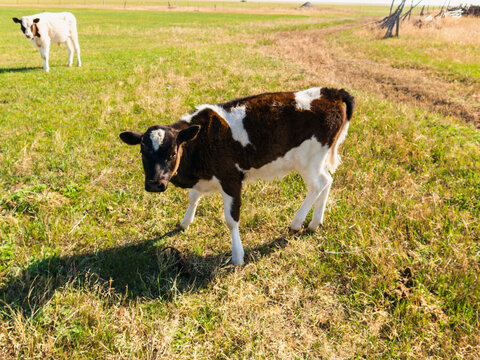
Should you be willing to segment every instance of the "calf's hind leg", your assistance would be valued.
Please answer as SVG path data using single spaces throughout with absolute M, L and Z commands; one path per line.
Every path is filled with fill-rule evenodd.
M 290 228 L 292 231 L 296 231 L 300 230 L 305 219 L 317 199 L 324 190 L 328 185 L 328 179 L 320 173 L 320 176 L 313 179 L 303 176 L 304 180 L 307 184 L 308 191 L 306 197 L 298 211 L 295 214 L 294 218 L 291 223 Z
M 78 40 L 78 35 L 75 30 L 75 32 L 71 38 L 75 49 L 77 60 L 77 66 L 81 67 L 80 49 L 79 43 Z
M 74 47 L 71 39 L 69 38 L 67 38 L 67 39 L 65 42 L 67 48 L 68 54 L 68 62 L 67 64 L 69 67 L 72 66 L 73 61 L 73 57 Z
M 323 224 L 324 213 L 330 190 L 333 180 L 332 176 L 328 172 L 325 168 L 320 175 L 323 178 L 322 182 L 326 182 L 326 185 L 316 200 L 313 214 L 312 219 L 308 226 L 308 230 L 315 231 L 320 224 Z
M 314 204 L 322 193 L 330 184 L 329 177 L 324 174 L 325 160 L 328 153 L 328 147 L 323 146 L 319 143 L 312 143 L 308 150 L 301 154 L 302 159 L 299 158 L 297 170 L 300 174 L 305 182 L 308 190 L 307 195 L 301 206 L 295 215 L 290 226 L 291 231 L 296 231 L 300 230 L 305 219 Z M 304 159 L 309 159 L 308 163 L 302 163 L 303 158 Z

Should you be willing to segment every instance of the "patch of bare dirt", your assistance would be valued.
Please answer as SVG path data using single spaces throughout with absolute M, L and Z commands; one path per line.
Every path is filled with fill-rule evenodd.
M 372 20 L 371 19 L 352 24 L 343 25 L 326 29 L 313 29 L 276 33 L 268 36 L 269 44 L 263 47 L 264 51 L 301 66 L 309 73 L 318 78 L 320 84 L 331 86 L 352 88 L 373 93 L 381 98 L 402 102 L 410 103 L 422 108 L 449 116 L 456 116 L 474 124 L 476 127 L 480 127 L 480 109 L 477 105 L 480 92 L 480 86 L 479 82 L 464 83 L 451 79 L 442 78 L 423 69 L 396 68 L 390 64 L 377 62 L 359 54 L 351 53 L 348 48 L 343 47 L 327 36 L 344 30 L 352 26 L 365 25 Z

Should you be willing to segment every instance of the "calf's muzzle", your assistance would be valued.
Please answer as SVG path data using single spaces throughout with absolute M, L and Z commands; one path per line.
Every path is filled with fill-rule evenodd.
M 152 180 L 147 180 L 145 183 L 145 190 L 149 192 L 163 192 L 167 189 L 168 183 L 168 181 L 164 179 L 156 181 Z

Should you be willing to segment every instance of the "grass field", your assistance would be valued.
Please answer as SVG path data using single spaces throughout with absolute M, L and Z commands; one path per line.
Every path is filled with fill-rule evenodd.
M 290 5 L 256 6 L 254 13 L 223 5 L 223 11 L 151 11 L 76 8 L 83 66 L 68 68 L 65 46 L 51 48 L 50 74 L 42 72 L 39 52 L 24 38 L 10 17 L 39 12 L 39 7 L 8 6 L 0 7 L 0 195 L 0 358 L 50 359 L 240 359 L 247 358 L 270 359 L 476 359 L 480 351 L 480 244 L 480 96 L 480 36 L 462 37 L 466 30 L 475 35 L 480 23 L 468 19 L 421 31 L 406 26 L 399 39 L 382 40 L 367 26 L 380 9 L 331 7 L 305 12 L 292 10 Z M 220 195 L 202 199 L 195 221 L 185 233 L 175 230 L 187 206 L 188 192 L 171 187 L 161 196 L 144 192 L 139 150 L 123 145 L 117 135 L 124 130 L 145 130 L 149 125 L 172 122 L 195 106 L 263 92 L 302 89 L 315 85 L 344 87 L 356 96 L 357 106 L 347 139 L 341 149 L 343 161 L 335 176 L 323 226 L 317 232 L 287 236 L 289 224 L 307 191 L 297 173 L 270 183 L 258 181 L 244 189 L 240 231 L 246 252 L 246 266 L 230 266 L 230 236 L 224 222 Z

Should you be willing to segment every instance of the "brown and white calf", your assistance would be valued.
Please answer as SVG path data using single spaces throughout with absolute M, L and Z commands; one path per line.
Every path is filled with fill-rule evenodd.
M 141 145 L 142 160 L 145 173 L 145 190 L 151 192 L 164 192 L 170 182 L 182 188 L 190 188 L 189 205 L 180 227 L 185 229 L 192 223 L 198 202 L 203 194 L 220 190 L 223 199 L 225 218 L 232 237 L 232 263 L 243 264 L 244 253 L 239 234 L 239 225 L 242 185 L 246 180 L 280 177 L 292 170 L 298 171 L 308 186 L 308 194 L 289 227 L 295 231 L 300 229 L 310 209 L 314 206 L 313 217 L 307 228 L 314 231 L 323 221 L 324 212 L 332 181 L 332 175 L 340 161 L 337 151 L 347 133 L 354 106 L 354 98 L 344 90 L 317 87 L 297 92 L 267 93 L 214 105 L 201 105 L 192 113 L 185 115 L 178 121 L 170 125 L 152 126 L 145 133 L 135 132 L 122 132 L 119 137 L 129 145 Z

